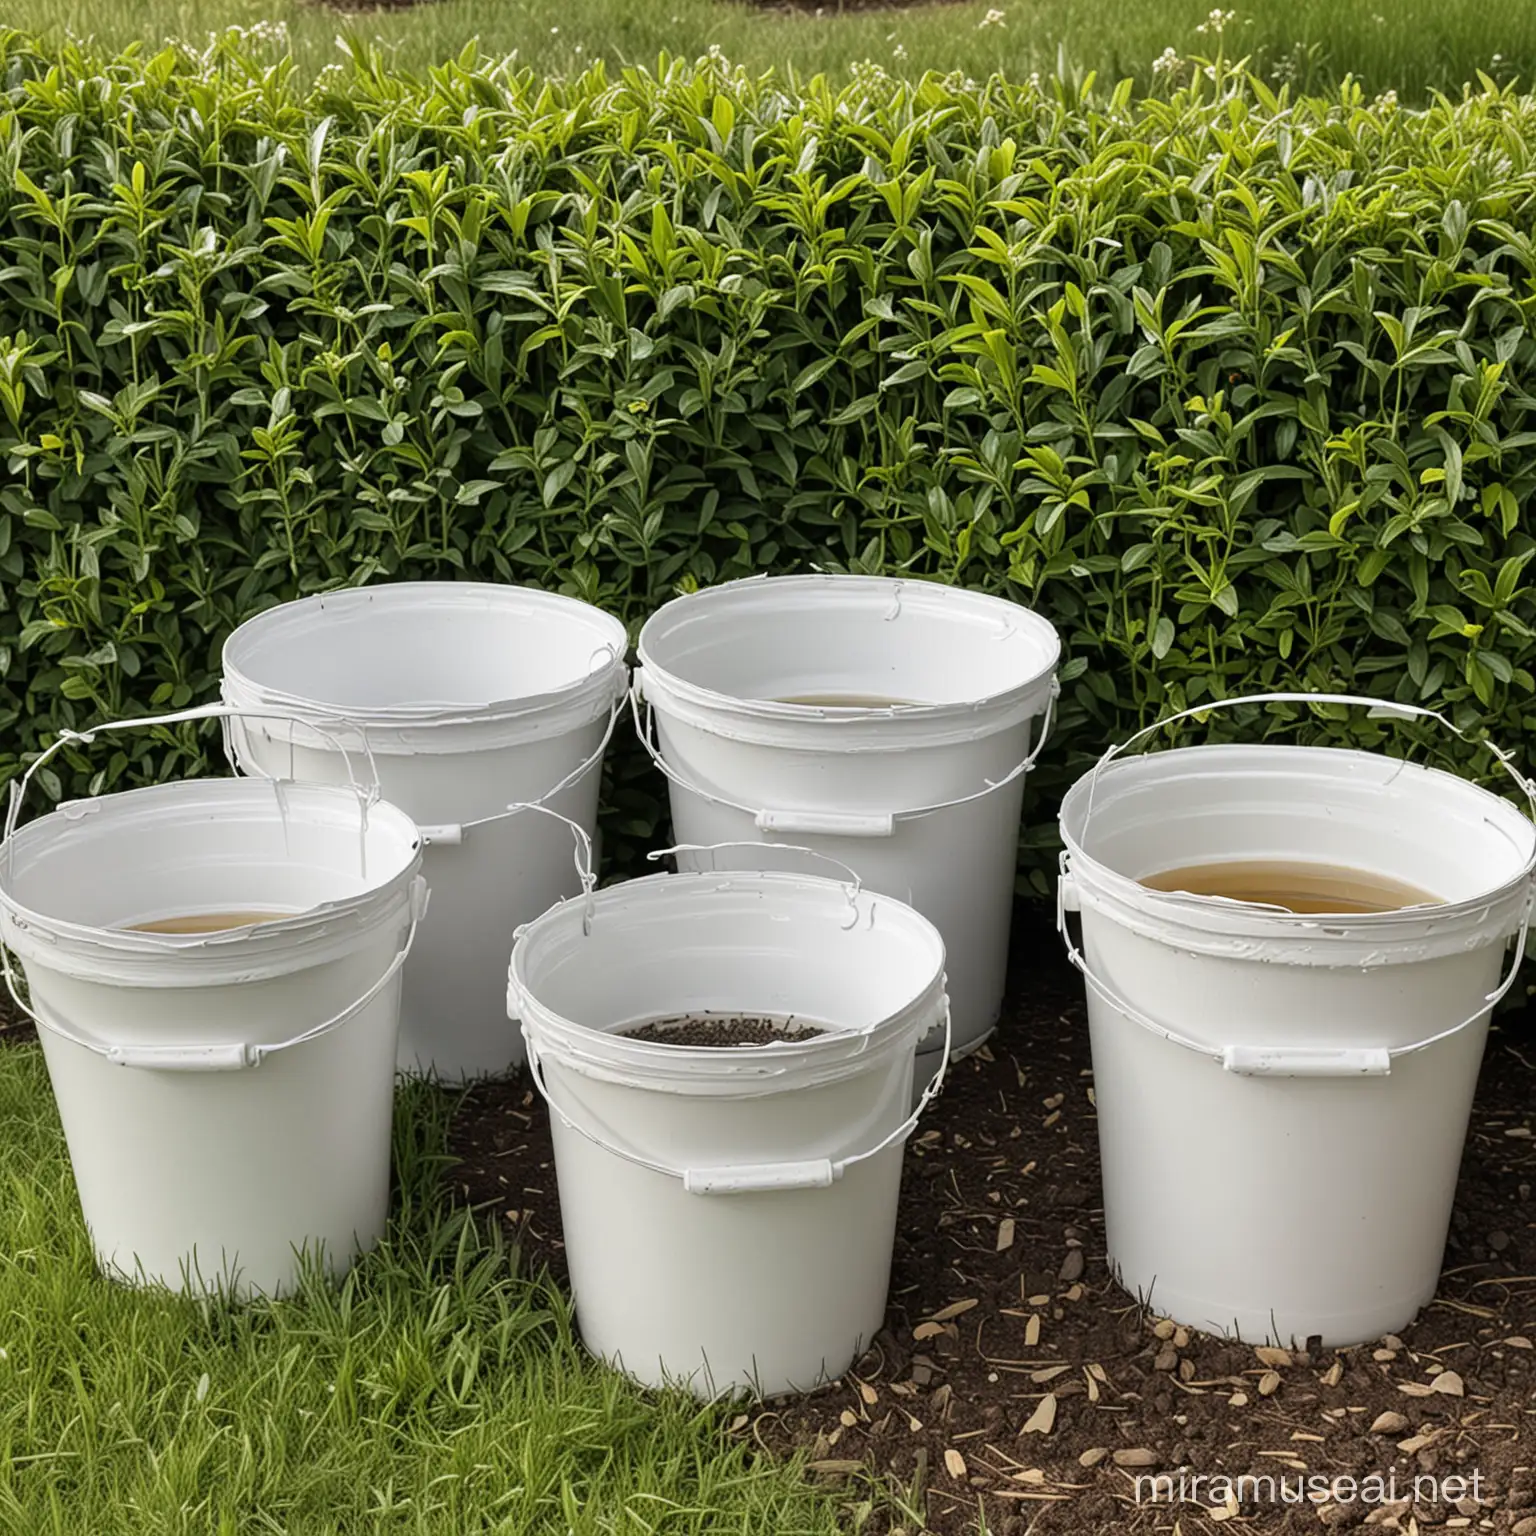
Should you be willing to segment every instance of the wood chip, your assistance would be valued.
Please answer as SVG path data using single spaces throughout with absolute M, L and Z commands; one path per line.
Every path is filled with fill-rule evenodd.
M 1258 1385 L 1259 1395 L 1267 1397 L 1272 1395 L 1281 1387 L 1281 1377 L 1277 1371 L 1271 1370 L 1265 1373 Z
M 951 1477 L 957 1480 L 963 1480 L 967 1475 L 968 1470 L 966 1460 L 960 1451 L 952 1447 L 947 1449 L 944 1454 L 944 1461 L 946 1469 Z
M 1057 1410 L 1057 1400 L 1054 1394 L 1047 1393 L 1043 1398 L 1020 1432 L 1022 1434 L 1049 1434 L 1054 1428 Z
M 1323 1386 L 1333 1387 L 1339 1385 L 1343 1375 L 1343 1362 L 1336 1359 L 1320 1379 Z
M 1437 1433 L 1431 1432 L 1414 1436 L 1397 1443 L 1397 1449 L 1405 1454 L 1414 1454 L 1432 1444 L 1438 1437 Z
M 1293 1363 L 1290 1353 L 1286 1350 L 1273 1347 L 1262 1346 L 1255 1349 L 1255 1355 L 1260 1364 L 1277 1369 L 1289 1367 Z
M 827 1474 L 851 1474 L 865 1469 L 866 1464 L 863 1460 L 847 1459 L 824 1459 L 812 1461 L 808 1464 L 810 1471 Z
M 1147 1448 L 1128 1448 L 1114 1451 L 1112 1458 L 1115 1465 L 1122 1467 L 1146 1467 L 1156 1465 L 1159 1458 L 1155 1451 Z
M 1084 1272 L 1085 1258 L 1082 1248 L 1073 1248 L 1068 1250 L 1058 1273 L 1058 1278 L 1063 1282 L 1069 1283 L 1078 1280 Z
M 1087 1394 L 1090 1402 L 1097 1403 L 1100 1399 L 1099 1382 L 1086 1370 L 1084 1374 Z
M 1533 1343 L 1531 1339 L 1522 1335 L 1516 1335 L 1505 1338 L 1502 1342 L 1507 1346 L 1515 1348 L 1528 1350 L 1533 1348 Z
M 1228 1400 L 1229 1406 L 1240 1408 L 1247 1406 L 1250 1401 L 1246 1393 L 1239 1391 L 1234 1393 Z
M 934 1313 L 929 1320 L 934 1323 L 943 1323 L 960 1316 L 978 1305 L 977 1298 L 968 1298 L 953 1303 Z
M 1433 1394 L 1434 1389 L 1431 1385 L 1415 1382 L 1398 1383 L 1398 1390 L 1404 1394 L 1413 1397 L 1427 1397 Z
M 1386 1435 L 1399 1433 L 1409 1426 L 1409 1421 L 1404 1414 L 1389 1410 L 1380 1414 L 1370 1426 L 1369 1433 Z
M 1082 1452 L 1078 1459 L 1080 1465 L 1086 1468 L 1095 1467 L 1109 1455 L 1109 1447 L 1095 1447 Z
M 1173 1338 L 1177 1325 L 1170 1320 L 1164 1319 L 1159 1321 L 1154 1325 L 1153 1332 L 1156 1338 L 1166 1341 Z
M 913 1331 L 914 1339 L 920 1342 L 944 1334 L 945 1330 L 942 1324 L 936 1322 L 928 1321 L 919 1324 Z
M 1460 1397 L 1464 1395 L 1465 1391 L 1463 1380 L 1455 1371 L 1445 1370 L 1435 1376 L 1433 1380 L 1431 1390 L 1436 1393 Z
M 1028 1319 L 1025 1326 L 1024 1342 L 1026 1348 L 1033 1348 L 1038 1344 L 1041 1331 L 1041 1321 L 1038 1314 L 1032 1314 Z
M 1043 1469 L 1035 1468 L 1013 1473 L 1011 1475 L 1011 1480 L 1035 1486 L 1043 1485 L 1046 1481 L 1046 1474 Z
M 1043 1384 L 1059 1377 L 1070 1370 L 1070 1366 L 1063 1364 L 1055 1366 L 1045 1367 L 1031 1372 L 1030 1379 L 1034 1384 Z
M 840 1422 L 845 1427 L 851 1428 L 856 1426 L 858 1422 L 857 1416 L 850 1410 L 844 1409 L 840 1415 Z
M 1009 1249 L 1013 1245 L 1015 1233 L 1015 1222 L 1013 1218 L 1004 1218 L 999 1225 L 996 1247 L 996 1252 L 1003 1252 Z
M 860 1383 L 859 1388 L 861 1397 L 866 1405 L 873 1406 L 877 1404 L 879 1399 L 878 1391 L 869 1383 Z

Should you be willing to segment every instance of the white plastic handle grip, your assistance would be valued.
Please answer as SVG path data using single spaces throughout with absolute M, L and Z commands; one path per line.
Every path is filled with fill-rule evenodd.
M 1245 1076 L 1304 1077 L 1388 1076 L 1391 1070 L 1391 1052 L 1385 1048 L 1352 1048 L 1266 1047 L 1229 1045 L 1223 1048 L 1222 1065 L 1228 1072 Z
M 829 1159 L 814 1159 L 797 1162 L 755 1165 L 740 1165 L 717 1168 L 684 1170 L 682 1177 L 683 1188 L 689 1193 L 699 1195 L 779 1191 L 830 1187 L 844 1171 Z
M 755 826 L 764 833 L 775 833 L 873 838 L 889 838 L 895 834 L 895 819 L 892 813 L 855 814 L 825 811 L 765 810 L 757 812 Z

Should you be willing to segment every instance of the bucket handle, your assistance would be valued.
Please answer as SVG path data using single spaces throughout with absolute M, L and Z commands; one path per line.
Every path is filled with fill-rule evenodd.
M 23 800 L 34 777 L 56 753 L 69 744 L 90 745 L 99 734 L 170 725 L 213 719 L 227 720 L 236 717 L 290 719 L 294 717 L 277 711 L 248 709 L 221 703 L 196 706 L 164 715 L 136 717 L 101 723 L 80 731 L 62 729 L 55 740 L 39 754 L 18 780 L 13 780 L 0 844 L 9 858 L 11 841 L 17 829 Z M 375 759 L 365 740 L 364 749 L 373 777 L 372 784 L 366 788 L 360 784 L 352 770 L 351 758 L 336 736 L 319 725 L 313 725 L 318 734 L 324 735 L 342 756 L 347 769 L 349 784 L 364 810 L 380 798 L 380 786 Z M 326 717 L 340 724 L 352 724 L 341 717 Z
M 1099 776 L 1110 763 L 1128 749 L 1169 725 L 1214 711 L 1270 703 L 1329 703 L 1368 709 L 1380 715 L 1402 719 L 1427 719 L 1435 721 L 1463 741 L 1486 748 L 1524 795 L 1532 814 L 1536 817 L 1536 785 L 1516 768 L 1513 754 L 1485 739 L 1476 739 L 1440 712 L 1420 705 L 1340 693 L 1275 692 L 1208 701 L 1158 720 L 1134 733 L 1123 742 L 1110 745 L 1098 760 L 1090 775 L 1088 802 L 1084 818 L 1084 830 L 1091 817 Z
M 409 886 L 410 925 L 404 942 L 380 977 L 355 1001 L 320 1023 L 291 1038 L 276 1042 L 236 1042 L 213 1044 L 111 1044 L 65 1026 L 32 1009 L 19 997 L 8 948 L 0 944 L 0 961 L 12 1001 L 37 1026 L 116 1065 L 131 1068 L 183 1072 L 209 1072 L 256 1068 L 271 1055 L 314 1041 L 345 1024 L 374 1001 L 406 963 L 427 905 L 429 893 L 424 877 L 416 875 Z
M 655 736 L 654 712 L 645 696 L 642 668 L 635 668 L 628 695 L 638 739 L 656 766 L 672 784 L 706 801 L 750 816 L 760 831 L 847 837 L 891 837 L 898 821 L 916 820 L 982 799 L 1030 772 L 1051 736 L 1060 689 L 1059 680 L 1053 675 L 1039 735 L 1029 753 L 998 781 L 984 781 L 984 789 L 945 802 L 895 811 L 854 813 L 808 810 L 779 810 L 749 806 L 704 789 L 666 762 Z
M 418 829 L 424 846 L 461 845 L 466 834 L 474 829 L 507 819 L 529 809 L 546 809 L 545 803 L 582 778 L 603 759 L 627 700 L 626 690 L 619 688 L 610 706 L 606 727 L 598 745 L 592 753 L 561 780 L 533 800 L 510 805 L 502 811 L 470 821 L 439 824 L 419 824 Z M 240 771 L 252 777 L 269 777 L 258 770 L 253 772 L 240 758 L 232 735 L 227 739 L 226 748 L 231 760 Z M 372 764 L 373 755 L 368 743 L 366 722 L 349 718 L 344 722 L 357 731 Z M 310 727 L 325 735 L 306 714 L 274 716 Z M 455 722 L 433 721 L 434 725 Z
M 943 1003 L 944 1046 L 937 1072 L 906 1119 L 873 1147 L 837 1160 L 826 1158 L 691 1168 L 680 1168 L 654 1160 L 608 1141 L 600 1133 L 571 1119 L 553 1100 L 544 1077 L 542 1063 L 529 1030 L 524 1029 L 530 1078 L 554 1117 L 600 1149 L 638 1167 L 680 1182 L 686 1192 L 697 1196 L 827 1188 L 842 1178 L 848 1169 L 874 1157 L 910 1136 L 944 1084 L 951 1059 L 952 1029 L 948 996 Z
M 726 848 L 761 849 L 765 847 L 800 853 L 823 861 L 841 870 L 849 877 L 848 896 L 857 922 L 857 900 L 863 889 L 860 876 L 851 866 L 844 862 L 806 846 L 792 844 L 766 843 L 755 841 L 734 840 L 707 844 L 683 843 L 648 852 L 647 861 L 656 862 L 669 855 L 684 852 L 711 852 Z
M 1148 1016 L 1096 974 L 1070 935 L 1067 922 L 1072 882 L 1067 853 L 1063 851 L 1058 885 L 1057 924 L 1071 963 L 1081 972 L 1088 987 L 1129 1021 L 1172 1044 L 1220 1063 L 1225 1070 L 1242 1076 L 1327 1077 L 1388 1076 L 1394 1060 L 1423 1051 L 1475 1025 L 1509 992 L 1519 972 L 1532 919 L 1533 896 L 1528 894 L 1506 972 L 1494 991 L 1486 995 L 1478 1009 L 1463 1021 L 1409 1045 L 1393 1047 L 1343 1047 L 1222 1045 L 1196 1040 Z
M 1057 899 L 1057 926 L 1072 964 L 1081 972 L 1087 985 L 1104 1001 L 1134 1023 L 1169 1042 L 1221 1063 L 1225 1070 L 1244 1076 L 1386 1076 L 1397 1058 L 1421 1052 L 1471 1027 L 1503 999 L 1515 982 L 1524 955 L 1536 893 L 1527 896 L 1508 969 L 1497 988 L 1485 997 L 1477 1012 L 1455 1025 L 1407 1046 L 1346 1048 L 1219 1045 L 1195 1040 L 1149 1017 L 1094 973 L 1069 932 L 1066 913 L 1074 904 L 1069 852 L 1060 854 Z M 1441 713 L 1423 706 L 1348 694 L 1281 692 L 1210 701 L 1153 723 L 1105 751 L 1092 771 L 1083 832 L 1089 823 L 1099 775 L 1119 754 L 1168 725 L 1215 710 L 1247 704 L 1324 702 L 1364 708 L 1401 719 L 1424 718 L 1434 720 L 1463 740 L 1485 747 L 1526 796 L 1528 803 L 1536 813 L 1536 787 L 1515 767 L 1513 755 L 1489 741 L 1477 741 Z

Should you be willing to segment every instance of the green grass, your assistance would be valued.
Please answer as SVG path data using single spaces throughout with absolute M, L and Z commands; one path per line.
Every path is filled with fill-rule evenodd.
M 1152 80 L 1152 62 L 1170 47 L 1180 56 L 1210 53 L 1216 39 L 1199 31 L 1212 0 L 989 0 L 865 14 L 840 14 L 836 0 L 827 0 L 825 16 L 763 14 L 738 0 L 444 0 L 408 11 L 347 18 L 304 0 L 13 0 L 4 20 L 22 29 L 67 29 L 115 49 L 136 40 L 205 42 L 209 32 L 230 25 L 283 25 L 302 69 L 313 74 L 335 57 L 336 33 L 349 28 L 386 46 L 399 66 L 416 72 L 456 54 L 473 38 L 495 56 L 516 51 L 521 62 L 545 72 L 569 73 L 594 62 L 654 64 L 660 52 L 692 58 L 714 46 L 754 72 L 772 67 L 840 74 L 868 59 L 896 73 L 959 70 L 980 78 L 998 69 L 1016 78 L 1057 70 Z M 1536 77 L 1536 7 L 1527 0 L 1490 0 L 1472 7 L 1449 0 L 1229 0 L 1237 12 L 1225 29 L 1228 54 L 1250 55 L 1265 76 L 1319 89 L 1352 72 L 1372 93 L 1393 89 L 1414 97 L 1433 87 L 1456 93 L 1481 70 L 1503 82 Z
M 233 1309 L 122 1289 L 98 1277 L 78 1209 L 40 1050 L 0 1048 L 0 1484 L 0 1530 L 18 1536 L 333 1536 L 467 1536 L 483 1532 L 559 1536 L 832 1536 L 838 1511 L 812 1492 L 797 1467 L 755 1460 L 723 1433 L 721 1415 L 682 1398 L 646 1395 L 583 1356 L 564 1299 L 549 1284 L 523 1278 L 486 1223 L 448 1206 L 434 1193 L 447 1114 L 445 1097 L 421 1087 L 402 1092 L 397 1136 L 402 1208 L 392 1237 L 337 1290 L 315 1283 L 290 1302 Z

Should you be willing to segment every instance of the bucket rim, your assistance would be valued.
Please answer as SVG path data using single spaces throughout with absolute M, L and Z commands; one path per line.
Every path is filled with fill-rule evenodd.
M 1061 635 L 1044 615 L 1002 596 L 916 577 L 891 577 L 833 572 L 740 578 L 672 598 L 648 617 L 637 636 L 636 652 L 648 699 L 744 723 L 792 727 L 808 724 L 822 729 L 901 723 L 917 728 L 971 727 L 966 738 L 973 738 L 984 714 L 1003 716 L 991 729 L 999 729 L 1044 709 L 1061 656 Z M 866 604 L 876 600 L 900 604 L 910 600 L 956 611 L 968 609 L 980 618 L 1022 630 L 1039 649 L 1030 675 L 1006 689 L 968 699 L 869 706 L 828 706 L 743 697 L 691 682 L 655 656 L 657 644 L 680 619 L 704 609 L 814 592 L 851 594 Z M 911 746 L 910 739 L 896 739 L 891 746 Z
M 1282 743 L 1204 743 L 1116 759 L 1082 775 L 1064 795 L 1057 823 L 1062 841 L 1063 891 L 1068 881 L 1079 898 L 1108 900 L 1118 921 L 1134 914 L 1179 930 L 1182 938 L 1275 940 L 1300 939 L 1311 945 L 1425 936 L 1470 922 L 1485 923 L 1492 908 L 1509 907 L 1507 931 L 1488 934 L 1489 944 L 1507 938 L 1531 889 L 1536 870 L 1536 826 L 1515 803 L 1456 773 L 1385 753 L 1356 748 Z M 1086 849 L 1081 838 L 1087 814 L 1073 824 L 1084 803 L 1132 780 L 1181 775 L 1193 763 L 1214 768 L 1223 761 L 1230 771 L 1269 772 L 1285 757 L 1292 762 L 1392 764 L 1394 780 L 1405 773 L 1427 779 L 1483 805 L 1512 837 L 1517 826 L 1526 847 L 1520 867 L 1499 883 L 1469 897 L 1367 913 L 1298 913 L 1198 894 L 1155 890 L 1109 865 Z
M 294 717 L 352 721 L 384 729 L 513 722 L 590 703 L 594 717 L 612 704 L 627 673 L 628 632 L 623 620 L 580 598 L 526 585 L 451 581 L 405 581 L 339 588 L 274 605 L 244 620 L 227 637 L 219 654 L 225 694 L 240 702 L 276 706 Z M 594 631 L 593 660 L 607 649 L 609 659 L 554 689 L 475 703 L 389 704 L 364 708 L 263 684 L 247 670 L 259 646 L 326 609 L 374 609 L 382 619 L 412 610 L 451 609 L 538 613 L 541 623 L 558 613 Z
M 569 1069 L 663 1091 L 730 1087 L 749 1093 L 807 1086 L 807 1077 L 832 1079 L 908 1044 L 913 1046 L 933 1025 L 945 1004 L 945 944 L 935 925 L 909 905 L 826 876 L 787 871 L 743 870 L 663 872 L 620 882 L 584 896 L 566 898 L 517 931 L 508 967 L 508 1008 L 539 1055 L 551 1054 Z M 541 1002 L 526 973 L 530 955 L 575 924 L 592 928 L 603 921 L 605 908 L 700 900 L 707 902 L 724 891 L 756 892 L 766 897 L 800 894 L 832 899 L 836 908 L 853 908 L 854 922 L 839 925 L 848 928 L 872 921 L 878 905 L 890 920 L 905 925 L 912 939 L 927 945 L 931 968 L 909 1002 L 865 1025 L 837 1028 L 802 1041 L 721 1050 L 638 1040 L 574 1020 Z
M 200 777 L 135 788 L 63 803 L 17 828 L 11 840 L 0 844 L 0 913 L 13 940 L 18 931 L 55 954 L 78 945 L 98 955 L 145 961 L 179 955 L 216 959 L 301 948 L 310 941 L 334 937 L 340 924 L 354 934 L 389 919 L 398 899 L 408 900 L 410 884 L 420 869 L 423 843 L 414 821 L 395 805 L 378 799 L 365 807 L 351 786 L 232 777 Z M 398 868 L 357 895 L 340 897 L 266 922 L 203 934 L 165 934 L 83 923 L 36 910 L 17 898 L 10 889 L 14 856 L 35 842 L 46 844 L 63 826 L 103 825 L 148 809 L 179 822 L 200 807 L 215 818 L 244 802 L 276 801 L 284 820 L 306 801 L 345 813 L 345 818 L 359 822 L 360 858 L 370 830 L 378 829 L 400 846 Z

